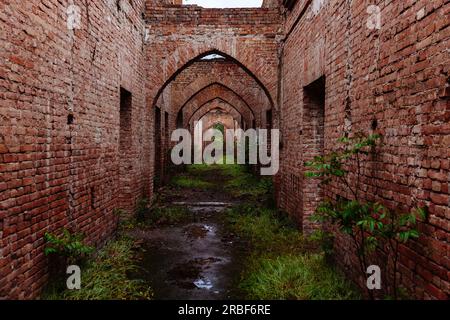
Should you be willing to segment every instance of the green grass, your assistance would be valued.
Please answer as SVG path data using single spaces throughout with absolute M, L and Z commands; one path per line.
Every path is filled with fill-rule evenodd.
M 169 207 L 157 207 L 151 210 L 148 217 L 145 222 L 147 223 L 161 225 L 171 225 L 176 224 L 187 221 L 192 219 L 192 215 L 186 207 L 171 206 Z
M 178 176 L 176 176 L 172 179 L 171 184 L 172 186 L 178 188 L 182 188 L 203 189 L 209 189 L 214 187 L 214 184 L 206 181 L 204 181 L 196 177 Z
M 231 229 L 241 237 L 248 240 L 253 252 L 246 262 L 240 287 L 248 299 L 276 300 L 291 299 L 331 300 L 358 299 L 359 295 L 350 281 L 346 280 L 344 276 L 326 263 L 325 255 L 320 249 L 320 245 L 309 238 L 305 238 L 298 230 L 294 222 L 286 216 L 281 214 L 274 210 L 260 207 L 255 203 L 235 207 L 228 212 L 228 219 Z
M 360 298 L 350 283 L 342 276 L 327 265 L 323 254 L 312 254 L 294 255 L 284 254 L 274 257 L 263 256 L 254 261 L 251 267 L 247 272 L 245 279 L 241 284 L 242 289 L 247 293 L 247 298 L 258 300 L 349 300 Z
M 291 252 L 303 252 L 305 247 L 310 248 L 312 245 L 298 230 L 295 223 L 287 217 L 282 215 L 276 211 L 271 209 L 260 207 L 255 204 L 245 204 L 231 209 L 228 214 L 228 220 L 234 232 L 250 241 L 254 250 L 267 253 L 271 252 L 276 253 Z
M 138 280 L 130 280 L 127 275 L 136 268 L 133 260 L 134 254 L 134 240 L 124 237 L 110 242 L 99 252 L 97 257 L 89 261 L 81 267 L 82 275 L 82 286 L 81 290 L 69 290 L 65 289 L 65 278 L 51 283 L 45 291 L 42 297 L 45 300 L 144 300 L 151 299 L 152 295 L 151 289 L 143 282 Z
M 255 176 L 250 173 L 245 174 L 236 176 L 228 181 L 225 186 L 226 190 L 230 192 L 234 197 L 242 198 L 259 199 L 271 193 L 272 187 L 272 182 L 271 178 L 263 177 L 259 177 Z
M 232 164 L 224 164 L 222 165 L 200 166 L 192 168 L 190 172 L 196 174 L 206 174 L 214 170 L 219 172 L 226 179 L 225 186 L 225 191 L 229 192 L 233 196 L 237 198 L 248 198 L 251 200 L 256 200 L 267 196 L 272 193 L 272 177 L 259 177 L 250 172 L 248 167 L 244 165 Z

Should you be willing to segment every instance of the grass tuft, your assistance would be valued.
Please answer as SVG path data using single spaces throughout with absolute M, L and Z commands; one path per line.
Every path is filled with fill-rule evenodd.
M 123 237 L 117 240 L 110 241 L 103 249 L 99 251 L 98 256 L 81 267 L 82 275 L 82 279 L 81 290 L 71 290 L 65 289 L 65 279 L 61 279 L 50 283 L 50 284 L 43 294 L 42 299 L 47 300 L 148 300 L 152 298 L 152 290 L 142 281 L 129 279 L 128 274 L 134 271 L 136 267 L 133 259 L 134 255 L 134 241 L 128 237 Z
M 241 285 L 242 289 L 246 292 L 249 299 L 266 300 L 351 300 L 360 298 L 351 285 L 345 278 L 327 265 L 323 254 L 310 254 L 296 255 L 284 254 L 274 257 L 263 256 L 253 262 L 252 266 L 248 271 L 244 280 Z
M 246 263 L 240 287 L 247 299 L 278 300 L 292 299 L 301 300 L 329 300 L 356 299 L 361 298 L 352 283 L 346 280 L 344 276 L 326 263 L 325 255 L 320 249 L 319 243 L 303 236 L 298 230 L 295 223 L 288 217 L 274 210 L 260 207 L 253 203 L 232 208 L 228 213 L 228 219 L 231 228 L 236 234 L 249 241 L 253 253 Z
M 214 184 L 210 183 L 211 182 L 204 181 L 198 178 L 194 177 L 179 176 L 175 176 L 171 181 L 171 185 L 176 188 L 183 188 L 200 189 L 204 190 L 205 189 L 210 189 L 214 187 Z
M 234 232 L 242 237 L 246 238 L 251 242 L 252 246 L 256 251 L 280 253 L 289 252 L 303 252 L 307 247 L 309 250 L 312 244 L 308 242 L 298 230 L 295 223 L 289 218 L 280 214 L 276 210 L 260 207 L 254 204 L 244 204 L 231 209 L 228 214 L 228 219 Z
M 157 207 L 152 210 L 149 217 L 146 221 L 146 224 L 168 225 L 172 225 L 177 224 L 188 221 L 192 220 L 192 215 L 188 208 L 184 207 L 174 206 L 168 207 Z

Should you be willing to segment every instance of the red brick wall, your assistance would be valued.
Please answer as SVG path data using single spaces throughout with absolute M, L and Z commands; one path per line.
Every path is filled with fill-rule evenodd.
M 213 60 L 196 62 L 186 68 L 167 86 L 157 102 L 158 106 L 165 104 L 170 109 L 173 114 L 177 114 L 182 108 L 184 111 L 184 120 L 188 120 L 190 113 L 194 110 L 189 110 L 188 104 L 192 102 L 201 93 L 204 98 L 203 102 L 217 97 L 228 98 L 229 102 L 238 107 L 249 120 L 254 116 L 259 122 L 266 110 L 272 108 L 271 103 L 266 94 L 259 84 L 240 66 L 232 61 L 226 60 Z M 236 101 L 238 98 L 241 102 Z
M 43 234 L 66 227 L 85 234 L 89 243 L 100 246 L 113 235 L 117 221 L 113 209 L 122 208 L 132 211 L 139 196 L 152 196 L 155 161 L 163 168 L 168 165 L 168 150 L 171 128 L 175 128 L 178 108 L 204 88 L 217 83 L 230 88 L 256 112 L 255 118 L 265 125 L 265 111 L 272 108 L 274 125 L 282 129 L 282 167 L 276 183 L 280 206 L 297 217 L 305 232 L 314 229 L 307 219 L 324 195 L 349 197 L 341 185 L 332 185 L 321 191 L 316 181 L 305 181 L 303 162 L 323 148 L 328 152 L 335 147 L 335 140 L 345 132 L 368 131 L 374 125 L 385 138 L 376 158 L 364 170 L 362 194 L 368 199 L 380 201 L 392 208 L 410 209 L 416 205 L 428 205 L 431 214 L 428 223 L 419 225 L 423 236 L 401 251 L 401 281 L 416 298 L 447 298 L 449 291 L 449 169 L 450 165 L 449 70 L 449 7 L 445 0 L 375 2 L 380 6 L 382 22 L 380 31 L 367 28 L 367 7 L 375 3 L 367 0 L 299 0 L 291 11 L 286 11 L 284 25 L 277 8 L 219 10 L 174 6 L 166 1 L 73 1 L 80 8 L 81 30 L 67 30 L 67 8 L 72 1 L 14 1 L 0 3 L 1 44 L 0 53 L 0 254 L 0 298 L 36 298 L 47 279 L 47 264 L 43 252 Z M 316 120 L 314 99 L 304 89 L 323 75 L 325 79 L 325 112 L 323 124 Z M 355 257 L 346 238 L 340 237 L 337 243 L 337 260 L 345 270 L 353 270 Z M 227 57 L 228 61 L 196 62 L 192 59 L 216 51 Z M 131 107 L 120 112 L 120 88 L 131 93 Z M 160 108 L 160 131 L 154 132 L 155 106 Z M 225 97 L 225 91 L 218 90 L 204 95 L 212 98 Z M 153 138 L 160 136 L 162 150 L 156 150 Z M 323 137 L 313 135 L 323 127 Z
M 309 1 L 301 0 L 287 15 L 282 57 L 281 124 L 283 138 L 282 163 L 279 191 L 279 204 L 299 219 L 305 230 L 309 231 L 312 227 L 308 219 L 321 197 L 317 183 L 303 179 L 304 165 L 308 150 L 304 143 L 308 130 L 304 88 L 322 76 L 326 77 L 326 93 L 324 135 L 326 152 L 334 149 L 336 140 L 346 132 L 369 131 L 376 123 L 376 132 L 383 134 L 383 145 L 379 148 L 377 157 L 364 168 L 361 191 L 366 199 L 379 201 L 392 208 L 409 210 L 418 205 L 428 205 L 431 215 L 427 224 L 420 224 L 421 239 L 401 248 L 401 282 L 413 297 L 431 299 L 446 299 L 450 291 L 449 274 L 450 263 L 449 252 L 450 207 L 449 198 L 450 160 L 449 89 L 449 7 L 447 1 L 353 1 L 335 0 Z M 351 251 L 348 239 L 340 237 L 337 242 L 337 260 L 345 270 L 353 270 L 355 257 Z M 367 7 L 377 3 L 381 10 L 381 30 L 367 28 Z M 323 190 L 328 197 L 342 196 L 350 198 L 342 185 L 332 185 Z
M 19 1 L 14 0 L 0 3 L 1 44 L 0 52 L 0 201 L 0 298 L 35 298 L 46 280 L 47 266 L 43 251 L 45 232 L 55 232 L 64 227 L 86 234 L 89 244 L 101 245 L 115 231 L 117 218 L 112 210 L 123 207 L 131 210 L 138 195 L 150 195 L 150 125 L 149 111 L 145 108 L 143 56 L 143 37 L 144 25 L 141 18 L 144 5 L 142 0 L 133 1 L 133 5 L 122 2 L 119 10 L 117 5 L 101 1 L 74 1 L 79 5 L 81 16 L 81 29 L 72 31 L 67 28 L 67 11 L 70 1 Z M 129 148 L 125 154 L 119 151 L 120 95 L 121 86 L 132 93 Z M 126 170 L 121 172 L 119 159 L 125 157 L 128 163 Z M 127 194 L 127 201 L 120 201 L 119 194 Z M 119 171 L 124 177 L 119 184 Z
M 272 103 L 276 101 L 278 80 L 277 76 L 278 68 L 277 52 L 278 48 L 277 37 L 281 33 L 280 22 L 280 17 L 277 9 L 258 8 L 254 9 L 206 9 L 195 7 L 180 7 L 160 8 L 147 6 L 148 40 L 147 51 L 147 70 L 149 70 L 149 77 L 147 83 L 147 97 L 149 104 L 154 104 L 163 90 L 175 77 L 182 70 L 198 57 L 209 53 L 213 51 L 217 51 L 232 59 L 242 67 L 257 80 L 267 94 Z
M 148 106 L 157 106 L 169 112 L 169 128 L 176 128 L 178 109 L 199 91 L 215 83 L 219 83 L 231 89 L 252 107 L 261 109 L 273 107 L 276 100 L 278 80 L 277 37 L 282 32 L 278 9 L 206 9 L 198 7 L 154 7 L 151 3 L 147 3 L 146 17 L 147 27 L 146 66 L 148 76 L 146 82 L 147 102 Z M 224 62 L 197 62 L 199 58 L 214 52 L 220 54 L 229 60 Z M 166 144 L 162 152 L 155 155 L 157 162 L 167 163 L 166 159 L 170 144 Z

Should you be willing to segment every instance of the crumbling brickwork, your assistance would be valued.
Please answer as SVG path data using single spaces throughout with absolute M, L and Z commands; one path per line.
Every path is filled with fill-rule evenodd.
M 449 228 L 450 222 L 450 112 L 449 3 L 445 0 L 426 1 L 308 0 L 264 1 L 263 8 L 241 9 L 205 9 L 194 6 L 182 6 L 180 1 L 157 0 L 85 1 L 78 0 L 28 1 L 11 0 L 0 2 L 0 292 L 0 298 L 37 298 L 47 280 L 47 260 L 43 253 L 45 232 L 58 232 L 63 228 L 86 234 L 88 243 L 99 247 L 113 236 L 117 225 L 116 208 L 133 214 L 138 198 L 154 196 L 154 183 L 163 184 L 169 164 L 170 134 L 175 127 L 192 127 L 194 121 L 204 119 L 207 127 L 220 122 L 226 126 L 281 128 L 281 171 L 275 178 L 278 206 L 296 218 L 307 234 L 315 228 L 309 218 L 323 197 L 350 197 L 341 185 L 320 186 L 318 181 L 304 179 L 304 162 L 319 154 L 333 150 L 339 137 L 360 131 L 382 133 L 383 143 L 363 171 L 361 194 L 368 200 L 379 201 L 393 209 L 408 210 L 419 205 L 428 206 L 430 213 L 428 221 L 420 224 L 421 238 L 401 248 L 400 280 L 413 298 L 448 299 L 450 288 Z M 336 262 L 356 281 L 355 256 L 347 238 L 339 236 L 336 242 Z M 220 58 L 206 61 L 199 58 L 219 53 Z
M 113 210 L 121 208 L 131 209 L 138 196 L 150 194 L 150 124 L 149 111 L 146 107 L 143 86 L 145 78 L 142 66 L 144 62 L 143 42 L 144 38 L 143 1 L 122 2 L 117 6 L 115 2 L 101 1 L 75 1 L 75 6 L 69 11 L 71 1 L 34 1 L 9 1 L 0 3 L 0 62 L 0 298 L 25 298 L 36 297 L 46 280 L 47 265 L 43 250 L 45 232 L 57 232 L 63 227 L 86 234 L 89 244 L 100 245 L 113 234 L 118 219 Z M 121 87 L 129 92 L 132 100 L 128 119 L 120 119 L 120 101 Z M 125 150 L 118 150 L 121 132 L 131 136 Z M 68 28 L 68 13 L 75 13 L 73 30 Z M 126 124 L 130 129 L 120 130 L 121 123 Z
M 292 10 L 286 10 L 285 37 L 282 43 L 282 71 L 281 126 L 283 138 L 282 169 L 280 175 L 279 204 L 299 219 L 305 231 L 310 231 L 313 227 L 308 219 L 323 196 L 316 181 L 304 180 L 304 162 L 312 158 L 311 151 L 318 146 L 320 140 L 324 141 L 323 152 L 334 150 L 337 139 L 346 133 L 350 134 L 360 131 L 367 133 L 376 132 L 383 135 L 383 144 L 377 151 L 378 156 L 363 169 L 363 186 L 361 192 L 367 200 L 379 201 L 392 209 L 407 211 L 419 205 L 430 208 L 429 222 L 420 224 L 421 239 L 401 248 L 401 283 L 408 289 L 411 296 L 429 299 L 447 299 L 450 291 L 449 274 L 449 229 L 450 225 L 449 170 L 449 64 L 449 1 L 408 1 L 375 2 L 376 7 L 369 1 L 322 0 L 312 1 L 298 0 Z M 309 102 L 310 96 L 309 86 L 322 78 L 324 82 L 324 124 L 311 137 L 310 132 L 312 120 L 317 121 Z M 340 237 L 337 242 L 337 260 L 345 270 L 355 270 L 356 261 L 347 238 Z M 351 198 L 342 185 L 332 185 L 323 189 L 325 196 Z

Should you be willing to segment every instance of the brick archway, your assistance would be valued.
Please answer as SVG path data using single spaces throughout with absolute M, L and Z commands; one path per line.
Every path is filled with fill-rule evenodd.
M 186 127 L 195 112 L 199 110 L 209 102 L 219 98 L 226 102 L 235 108 L 243 117 L 249 121 L 255 120 L 255 114 L 248 104 L 234 91 L 220 83 L 214 83 L 200 90 L 187 100 L 185 104 L 179 110 L 183 115 L 183 125 Z
M 239 54 L 236 59 L 229 50 L 230 50 L 229 44 L 225 45 L 221 44 L 220 49 L 212 48 L 209 46 L 201 46 L 191 50 L 192 52 L 186 51 L 189 49 L 182 47 L 177 49 L 172 55 L 167 58 L 163 64 L 167 67 L 162 74 L 171 74 L 165 81 L 160 78 L 157 82 L 156 86 L 163 81 L 164 81 L 156 93 L 155 89 L 149 91 L 155 93 L 152 105 L 153 106 L 157 105 L 159 99 L 165 88 L 184 70 L 197 61 L 207 56 L 214 54 L 220 55 L 236 64 L 246 72 L 250 76 L 251 76 L 264 92 L 272 108 L 274 105 L 274 100 L 272 97 L 273 93 L 268 90 L 266 84 L 260 80 L 260 77 L 267 80 L 267 77 L 259 71 L 266 69 L 259 65 L 258 60 L 249 59 L 246 55 L 241 56 L 243 63 L 239 62 Z M 276 81 L 276 73 L 272 76 Z M 254 72 L 250 70 L 259 70 Z M 249 69 L 246 65 L 250 65 Z M 151 93 L 148 97 L 151 98 Z M 156 71 L 154 74 L 158 74 Z
M 192 128 L 193 124 L 203 118 L 207 114 L 215 110 L 221 110 L 222 112 L 230 114 L 241 126 L 241 120 L 248 121 L 250 119 L 245 119 L 242 115 L 236 108 L 220 98 L 217 98 L 211 102 L 206 104 L 195 112 L 190 119 L 186 121 L 189 127 Z
M 208 86 L 219 83 L 229 88 L 241 97 L 250 107 L 254 112 L 256 118 L 265 113 L 265 111 L 272 109 L 272 105 L 266 94 L 259 84 L 238 65 L 232 61 L 223 60 L 221 61 L 197 61 L 183 71 L 168 85 L 159 98 L 157 104 L 159 106 L 166 104 L 167 96 L 170 96 L 170 105 L 169 109 L 175 114 L 185 105 L 187 101 L 199 91 Z
M 216 109 L 211 109 L 206 112 L 199 120 L 203 122 L 203 131 L 205 132 L 210 129 L 214 128 L 214 126 L 218 124 L 222 124 L 225 129 L 235 129 L 235 123 L 237 120 L 233 115 L 219 108 L 214 108 Z M 189 128 L 193 131 L 194 127 Z

